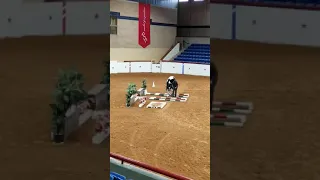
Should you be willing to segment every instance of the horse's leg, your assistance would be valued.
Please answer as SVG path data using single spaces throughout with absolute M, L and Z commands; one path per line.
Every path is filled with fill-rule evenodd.
M 218 72 L 217 67 L 216 67 L 214 62 L 211 62 L 210 69 L 210 111 L 212 110 L 212 106 L 214 101 L 214 98 L 215 88 L 218 81 Z

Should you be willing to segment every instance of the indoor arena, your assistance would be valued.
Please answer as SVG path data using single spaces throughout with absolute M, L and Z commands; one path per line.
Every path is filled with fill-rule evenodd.
M 209 34 L 203 34 L 202 37 L 197 37 L 202 31 L 209 32 L 209 3 L 203 2 L 193 2 L 163 1 L 152 1 L 151 5 L 141 3 L 125 1 L 110 1 L 111 14 L 110 57 L 111 57 L 110 68 L 111 75 L 110 80 L 110 115 L 111 132 L 110 139 L 110 162 L 111 176 L 142 180 L 157 179 L 186 179 L 208 180 L 210 176 L 210 143 L 209 107 L 210 45 Z M 146 39 L 140 39 L 140 15 L 143 17 L 150 18 L 150 36 L 146 35 Z M 170 81 L 177 82 L 176 96 L 168 87 Z

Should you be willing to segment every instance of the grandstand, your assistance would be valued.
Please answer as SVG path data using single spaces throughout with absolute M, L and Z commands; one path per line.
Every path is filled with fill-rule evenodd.
M 210 64 L 210 44 L 192 44 L 187 48 L 179 55 L 175 58 L 173 59 L 178 62 L 189 63 L 197 63 L 206 64 Z

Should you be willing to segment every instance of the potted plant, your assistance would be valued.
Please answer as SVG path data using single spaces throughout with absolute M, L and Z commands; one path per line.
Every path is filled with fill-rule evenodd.
M 137 93 L 136 86 L 135 84 L 131 83 L 128 85 L 126 97 L 126 106 L 129 107 L 131 106 L 131 99 L 132 95 L 136 94 Z
M 147 87 L 147 83 L 145 78 L 142 82 L 142 84 L 141 88 L 143 88 L 145 90 Z
M 50 106 L 52 110 L 52 129 L 53 139 L 56 143 L 60 143 L 64 141 L 65 137 L 64 138 L 65 119 L 67 110 L 73 105 L 77 105 L 81 101 L 85 100 L 88 96 L 86 92 L 83 88 L 84 82 L 84 76 L 80 73 L 74 70 L 60 70 L 54 92 L 54 102 Z
M 140 92 L 140 96 L 145 96 L 146 95 L 147 83 L 147 82 L 145 78 L 142 82 L 141 88 L 138 90 Z

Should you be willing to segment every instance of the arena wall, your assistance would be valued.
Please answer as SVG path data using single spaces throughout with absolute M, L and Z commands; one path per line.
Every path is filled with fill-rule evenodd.
M 214 3 L 211 3 L 211 12 L 210 16 L 211 26 L 211 38 L 241 40 L 277 44 L 303 45 L 308 46 L 320 46 L 320 36 L 317 35 L 320 31 L 320 26 L 318 22 L 320 18 L 320 14 L 319 10 L 312 9 L 297 9 L 261 7 L 256 7 L 250 6 Z
M 111 61 L 110 64 L 110 72 L 111 74 L 118 73 L 159 73 L 180 74 L 190 75 L 201 76 L 210 76 L 210 65 L 198 64 L 186 63 L 166 62 L 162 62 L 159 64 L 154 64 L 151 62 L 133 62 L 135 61 L 129 62 L 125 62 Z
M 1 0 L 0 3 L 0 10 L 6 10 L 4 9 L 10 10 L 7 8 L 10 8 L 14 6 L 20 5 L 23 1 L 21 0 Z
M 129 0 L 127 1 L 140 2 L 147 2 L 154 6 L 162 7 L 171 8 L 177 8 L 178 2 L 180 0 L 153 0 L 149 1 L 151 0 L 147 1 L 135 0 Z
M 164 60 L 171 60 L 180 52 L 180 48 L 181 44 L 179 43 L 177 43 L 171 50 L 163 59 Z
M 15 0 L 9 3 L 1 2 L 0 5 L 0 38 L 7 37 L 38 36 L 42 36 L 71 35 L 96 35 L 109 34 L 110 22 L 109 2 L 72 2 L 66 4 L 66 15 L 65 13 L 66 21 L 64 25 L 63 20 L 63 3 L 23 3 Z
M 157 7 L 158 6 L 151 6 L 151 44 L 146 48 L 142 48 L 138 43 L 138 3 L 134 2 L 128 2 L 119 0 L 110 1 L 110 10 L 115 13 L 119 13 L 117 28 L 118 26 L 117 35 L 110 34 L 110 39 L 111 55 L 110 53 L 111 60 L 117 60 L 121 61 L 128 60 L 148 60 L 146 61 L 154 60 L 158 60 L 162 58 L 166 53 L 174 44 L 176 35 L 177 13 L 177 9 Z
M 210 2 L 207 0 L 203 0 L 205 1 L 195 1 L 183 2 L 179 2 L 178 7 L 178 27 L 177 36 L 182 37 L 210 37 Z

